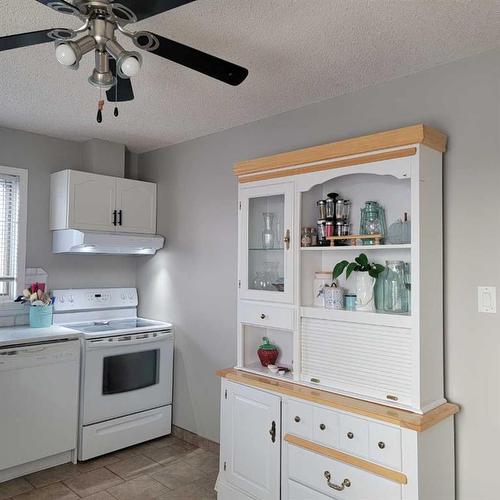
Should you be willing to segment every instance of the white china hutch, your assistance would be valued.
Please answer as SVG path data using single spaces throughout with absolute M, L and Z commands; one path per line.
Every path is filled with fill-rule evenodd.
M 452 500 L 454 496 L 454 451 L 453 416 L 459 408 L 445 401 L 443 383 L 442 182 L 442 155 L 446 147 L 446 135 L 423 125 L 416 125 L 238 163 L 234 169 L 239 181 L 239 247 L 237 364 L 235 369 L 222 370 L 221 427 L 221 460 L 217 488 L 219 500 L 328 500 Z M 404 261 L 411 270 L 409 301 L 412 311 L 398 314 L 328 309 L 314 306 L 313 281 L 316 272 L 330 272 L 339 260 L 352 260 L 363 252 L 371 262 Z M 351 234 L 358 234 L 361 209 L 369 199 L 383 205 L 388 226 L 407 213 L 411 221 L 411 241 L 403 244 L 387 244 L 387 239 L 379 245 L 301 246 L 301 228 L 315 226 L 318 215 L 317 202 L 333 191 L 351 202 Z M 257 351 L 265 336 L 279 348 L 280 375 L 261 365 Z M 354 292 L 354 276 L 340 279 L 338 285 L 348 292 Z

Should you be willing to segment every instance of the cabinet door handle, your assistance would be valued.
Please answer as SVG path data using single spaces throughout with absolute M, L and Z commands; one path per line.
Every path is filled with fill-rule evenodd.
M 354 434 L 352 432 L 348 432 L 347 435 L 347 436 L 349 439 L 353 439 L 354 438 Z
M 117 210 L 114 210 L 113 213 L 113 225 L 116 226 L 117 224 Z
M 118 212 L 118 223 L 121 227 L 122 225 L 122 212 L 121 208 Z
M 291 240 L 290 235 L 290 231 L 288 228 L 285 232 L 284 239 L 284 245 L 286 250 L 289 250 L 290 246 L 290 242 Z
M 385 444 L 385 443 L 381 441 L 378 443 L 378 447 L 381 449 L 384 449 L 386 445 Z
M 325 471 L 324 473 L 324 477 L 325 477 L 327 481 L 327 485 L 331 488 L 337 491 L 343 491 L 346 487 L 350 487 L 351 483 L 349 479 L 344 479 L 341 485 L 337 485 L 337 484 L 331 482 L 331 475 L 329 471 Z
M 319 427 L 321 430 L 325 430 L 326 429 L 326 425 L 322 423 L 322 425 L 321 423 Z
M 299 423 L 301 420 L 302 419 L 298 416 L 294 416 L 296 417 L 294 419 L 296 423 Z
M 269 432 L 271 436 L 271 439 L 273 443 L 276 441 L 276 422 L 274 421 L 272 421 L 271 428 Z
M 263 321 L 266 317 L 266 316 L 263 312 L 260 316 L 260 317 Z

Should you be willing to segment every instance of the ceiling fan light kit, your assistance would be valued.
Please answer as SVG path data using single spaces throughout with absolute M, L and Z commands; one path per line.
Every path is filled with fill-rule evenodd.
M 71 3 L 63 0 L 34 0 L 60 13 L 77 16 L 84 24 L 76 30 L 57 28 L 0 37 L 0 52 L 17 48 L 51 42 L 55 42 L 55 55 L 58 62 L 64 66 L 73 70 L 78 70 L 81 59 L 90 52 L 95 51 L 95 63 L 93 71 L 88 80 L 90 84 L 106 91 L 108 101 L 115 102 L 129 101 L 134 99 L 130 78 L 138 75 L 142 65 L 142 57 L 139 52 L 126 50 L 117 40 L 116 35 L 120 34 L 130 39 L 138 49 L 146 51 L 199 72 L 233 86 L 241 84 L 248 75 L 248 70 L 242 67 L 175 41 L 147 31 L 129 31 L 126 26 L 136 22 L 195 1 L 196 0 L 122 0 L 118 2 L 111 0 L 75 0 Z M 83 34 L 82 38 L 77 39 L 78 34 Z M 103 100 L 98 106 L 102 110 Z M 115 116 L 119 115 L 115 108 Z

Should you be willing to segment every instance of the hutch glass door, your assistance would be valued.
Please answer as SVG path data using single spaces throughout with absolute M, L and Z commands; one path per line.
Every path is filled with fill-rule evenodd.
M 293 183 L 282 183 L 264 187 L 241 189 L 241 208 L 240 231 L 241 264 L 239 282 L 241 298 L 276 301 L 281 302 L 291 302 L 292 286 L 292 247 L 291 243 Z

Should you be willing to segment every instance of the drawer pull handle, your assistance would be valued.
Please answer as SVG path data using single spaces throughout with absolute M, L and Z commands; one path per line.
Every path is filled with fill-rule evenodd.
M 381 441 L 378 443 L 378 447 L 381 449 L 384 449 L 386 445 L 385 444 L 385 443 Z
M 263 321 L 266 317 L 266 316 L 263 312 L 260 316 L 260 317 Z
M 349 439 L 353 439 L 354 438 L 354 434 L 352 432 L 348 432 L 347 435 L 347 436 Z
M 296 417 L 294 419 L 296 423 L 299 423 L 301 420 L 302 419 L 298 416 L 294 416 Z
M 327 485 L 331 488 L 337 491 L 343 491 L 346 487 L 350 487 L 351 483 L 349 479 L 344 479 L 341 485 L 337 485 L 337 484 L 331 482 L 331 475 L 329 471 L 325 471 L 324 473 L 324 477 L 325 477 L 327 481 Z
M 321 425 L 319 426 L 321 430 L 325 430 L 326 429 L 326 425 L 322 423 L 323 424 L 319 424 Z

